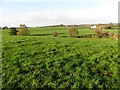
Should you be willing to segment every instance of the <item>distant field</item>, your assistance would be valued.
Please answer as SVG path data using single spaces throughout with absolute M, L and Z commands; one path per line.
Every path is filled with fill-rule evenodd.
M 67 27 L 42 27 L 40 28 L 29 28 L 30 34 L 30 35 L 35 36 L 52 36 L 50 35 L 54 32 L 58 32 L 59 34 L 59 36 L 67 36 L 68 34 L 68 33 L 67 29 L 68 31 Z M 89 34 L 93 34 L 95 33 L 91 30 L 90 29 L 90 28 L 83 26 L 82 26 L 78 27 L 79 34 L 80 36 L 83 35 Z M 106 31 L 117 33 L 118 33 L 118 30 L 110 29 L 104 29 L 103 31 L 107 32 Z M 3 37 L 6 36 L 10 36 L 8 32 L 10 31 L 8 30 L 4 30 L 2 33 Z
M 2 75 L 3 87 L 6 88 L 12 87 L 13 88 L 64 88 L 68 89 L 73 88 L 92 88 L 96 89 L 97 88 L 120 88 L 120 62 L 118 58 L 118 41 L 110 38 L 79 38 L 61 37 L 63 36 L 67 36 L 67 28 L 65 27 L 48 27 L 44 28 L 29 28 L 30 32 L 30 36 L 10 36 L 8 32 L 10 31 L 6 30 L 2 30 Z M 79 36 L 90 34 L 94 34 L 94 32 L 87 27 L 79 27 Z M 50 34 L 54 32 L 59 32 L 59 37 L 54 37 Z M 115 30 L 104 30 L 107 31 L 113 32 L 117 33 L 119 31 Z

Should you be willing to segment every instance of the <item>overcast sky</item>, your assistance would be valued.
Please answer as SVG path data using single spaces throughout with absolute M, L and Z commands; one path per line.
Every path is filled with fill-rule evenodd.
M 46 25 L 63 24 L 85 24 L 104 23 L 112 23 L 110 22 L 117 23 L 118 21 L 118 1 L 120 0 L 1 0 L 0 3 L 0 26 L 9 26 L 7 27 L 19 26 L 19 24 L 25 24 L 28 26 L 42 26 Z

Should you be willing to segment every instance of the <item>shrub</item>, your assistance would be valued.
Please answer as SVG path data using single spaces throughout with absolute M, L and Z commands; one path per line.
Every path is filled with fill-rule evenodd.
M 10 33 L 9 31 L 10 35 L 17 35 L 17 31 L 18 32 L 16 28 L 10 28 Z
M 103 36 L 102 32 L 103 34 L 102 29 L 103 28 L 97 28 L 95 31 L 97 37 L 100 38 Z
M 28 35 L 29 33 L 28 29 L 25 24 L 20 24 L 19 31 L 18 33 L 17 31 L 17 35 L 20 36 L 24 35 Z
M 19 33 L 18 31 L 17 34 L 18 36 L 27 35 L 29 34 L 27 30 L 25 29 L 27 28 L 23 28 L 19 29 Z
M 71 27 L 69 27 L 68 30 L 68 35 L 71 37 L 77 37 L 78 36 L 78 32 L 77 27 L 73 26 Z
M 51 34 L 55 37 L 59 36 L 58 35 L 58 32 L 54 32 Z
M 112 39 L 114 39 L 118 40 L 120 37 L 120 35 L 118 35 L 114 33 L 112 33 L 111 36 Z
M 110 38 L 110 36 L 109 32 L 104 32 L 103 34 L 102 32 L 102 37 Z

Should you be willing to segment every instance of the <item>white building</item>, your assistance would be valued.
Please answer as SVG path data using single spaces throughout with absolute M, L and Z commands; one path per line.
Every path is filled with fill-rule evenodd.
M 93 29 L 97 27 L 95 25 L 91 25 L 91 29 Z

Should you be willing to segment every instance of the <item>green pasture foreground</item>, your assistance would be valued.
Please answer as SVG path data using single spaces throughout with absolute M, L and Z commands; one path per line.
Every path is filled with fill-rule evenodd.
M 49 28 L 44 29 L 34 28 L 35 29 L 30 29 L 31 35 L 29 36 L 11 36 L 9 35 L 7 30 L 3 31 L 2 46 L 2 82 L 3 88 L 56 88 L 63 88 L 67 89 L 74 88 L 105 88 L 109 89 L 113 88 L 120 88 L 120 61 L 118 58 L 118 42 L 119 41 L 108 38 L 80 38 L 60 37 L 60 36 L 64 35 L 63 36 L 67 35 L 66 30 L 65 28 L 59 29 L 53 28 L 55 29 L 51 32 Z M 52 37 L 52 36 L 48 34 L 54 31 L 62 32 L 61 33 L 59 37 Z M 83 28 L 83 32 L 80 28 L 81 32 L 80 35 L 92 33 L 88 28 Z M 45 32 L 43 31 L 46 30 Z

